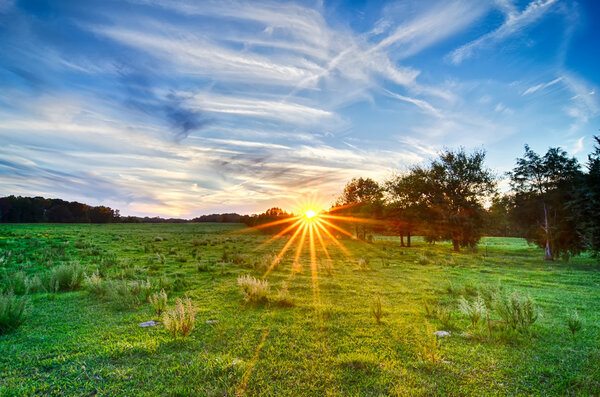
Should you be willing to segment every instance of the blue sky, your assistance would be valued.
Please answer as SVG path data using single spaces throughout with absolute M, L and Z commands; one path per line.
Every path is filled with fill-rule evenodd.
M 0 1 L 0 194 L 40 195 L 118 207 L 123 214 L 191 217 L 205 213 L 231 211 L 247 213 L 277 205 L 289 208 L 308 195 L 328 204 L 352 176 L 368 176 L 380 180 L 434 156 L 442 148 L 486 148 L 489 167 L 501 175 L 512 168 L 525 143 L 542 153 L 550 146 L 561 146 L 584 162 L 600 126 L 598 22 L 600 7 L 596 1 L 552 0 L 329 1 L 319 2 L 127 0 Z

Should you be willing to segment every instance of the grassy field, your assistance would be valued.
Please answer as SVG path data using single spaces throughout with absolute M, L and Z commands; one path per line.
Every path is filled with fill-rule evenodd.
M 317 265 L 311 268 L 308 240 L 299 262 L 292 272 L 295 245 L 267 277 L 270 288 L 267 302 L 246 302 L 238 285 L 238 277 L 247 274 L 260 278 L 286 239 L 261 247 L 268 236 L 240 232 L 243 226 L 223 224 L 63 225 L 0 225 L 0 287 L 28 298 L 24 322 L 19 328 L 0 336 L 0 395 L 237 395 L 517 395 L 600 395 L 600 268 L 593 258 L 579 257 L 567 262 L 543 262 L 542 251 L 516 238 L 485 238 L 476 252 L 453 253 L 449 244 L 430 245 L 416 239 L 413 248 L 402 248 L 395 238 L 379 237 L 371 244 L 344 239 L 349 255 L 334 245 L 328 245 L 331 260 L 327 260 L 320 244 L 316 244 Z M 471 303 L 490 296 L 512 296 L 513 290 L 534 300 L 539 315 L 533 325 L 513 330 L 486 299 L 490 314 L 474 324 L 460 309 L 461 296 Z M 198 308 L 195 328 L 185 340 L 175 340 L 162 325 L 145 329 L 137 325 L 151 319 L 160 320 L 144 295 L 164 288 L 171 306 L 187 293 Z M 88 278 L 68 291 L 49 291 L 45 286 L 54 267 L 77 262 L 84 267 Z M 582 329 L 573 336 L 567 325 L 567 316 L 575 310 L 583 322 Z M 100 284 L 118 291 L 102 294 L 93 289 Z M 450 336 L 437 338 L 433 331 L 450 331 Z M 126 294 L 134 283 L 142 291 Z M 375 317 L 380 302 L 382 318 Z

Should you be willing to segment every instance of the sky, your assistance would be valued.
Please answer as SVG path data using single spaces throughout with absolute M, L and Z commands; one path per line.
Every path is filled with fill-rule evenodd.
M 596 0 L 473 0 L 327 1 L 95 0 L 0 0 L 0 195 L 44 196 L 118 208 L 123 215 L 191 217 L 214 212 L 253 213 L 276 205 L 289 210 L 307 196 L 327 206 L 352 177 L 369 177 L 380 181 L 433 158 L 444 148 L 486 149 L 486 164 L 503 180 L 527 144 L 540 153 L 559 145 L 584 163 L 600 127 L 600 49 L 598 44 L 600 5 Z

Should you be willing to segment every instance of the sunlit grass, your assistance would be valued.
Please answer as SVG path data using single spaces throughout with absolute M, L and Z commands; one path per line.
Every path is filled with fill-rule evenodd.
M 595 263 L 585 258 L 550 264 L 542 260 L 541 251 L 517 239 L 488 239 L 487 257 L 483 246 L 476 252 L 453 253 L 450 243 L 426 244 L 416 237 L 413 248 L 401 248 L 397 239 L 377 236 L 371 245 L 346 237 L 335 240 L 319 226 L 299 228 L 264 245 L 272 236 L 255 233 L 232 233 L 242 226 L 206 224 L 168 225 L 0 225 L 0 250 L 12 252 L 5 268 L 7 277 L 21 271 L 26 278 L 41 277 L 59 264 L 78 260 L 91 278 L 99 268 L 103 280 L 150 281 L 154 294 L 165 288 L 170 306 L 187 293 L 198 309 L 194 328 L 185 340 L 175 339 L 163 327 L 139 328 L 138 323 L 159 318 L 152 304 L 144 301 L 121 310 L 85 290 L 32 293 L 22 326 L 0 338 L 0 395 L 52 394 L 59 388 L 63 394 L 78 394 L 317 395 L 383 395 L 594 394 L 598 392 L 599 324 L 600 276 Z M 483 300 L 496 284 L 532 297 L 541 312 L 530 333 L 503 332 L 499 317 L 493 317 L 491 340 L 487 335 L 487 323 L 479 318 L 475 326 L 459 309 L 460 295 L 472 302 L 480 295 Z M 268 281 L 272 288 L 261 303 L 245 303 L 236 280 L 245 274 Z M 576 310 L 582 323 L 574 338 L 568 324 L 568 315 Z M 452 335 L 435 341 L 429 331 L 448 330 Z M 429 302 L 430 314 L 426 315 L 422 302 Z

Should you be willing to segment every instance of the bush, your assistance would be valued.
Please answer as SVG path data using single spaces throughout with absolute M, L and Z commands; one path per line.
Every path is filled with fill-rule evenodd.
M 478 323 L 485 315 L 487 311 L 484 301 L 481 296 L 477 296 L 477 298 L 471 302 L 470 302 L 461 296 L 459 302 L 459 307 L 460 311 L 469 317 L 472 326 L 475 327 Z
M 527 332 L 537 319 L 539 315 L 537 308 L 533 300 L 528 296 L 522 296 L 516 290 L 511 294 L 503 293 L 496 296 L 494 300 L 494 308 L 506 326 L 522 332 Z
M 10 292 L 0 294 L 0 334 L 7 333 L 17 328 L 22 324 L 24 317 L 25 309 L 27 302 L 25 298 L 17 298 L 11 290 Z
M 193 329 L 197 312 L 197 308 L 192 303 L 189 297 L 186 294 L 184 302 L 179 298 L 177 298 L 175 306 L 166 312 L 163 322 L 167 330 L 172 334 L 174 339 L 177 339 L 179 335 L 183 339 L 185 339 Z
M 572 310 L 574 311 L 569 312 L 567 318 L 567 324 L 570 331 L 573 337 L 574 338 L 577 332 L 578 332 L 582 329 L 583 325 L 583 321 L 582 320 L 579 316 L 577 310 Z
M 71 264 L 59 265 L 51 270 L 50 275 L 47 281 L 48 283 L 48 290 L 53 291 L 70 291 L 79 288 L 84 278 L 84 268 L 79 263 L 75 262 Z
M 168 301 L 167 295 L 164 289 L 162 289 L 159 294 L 154 294 L 150 297 L 150 301 L 153 306 L 157 316 L 161 316 L 162 312 L 167 308 L 167 299 Z
M 259 280 L 249 275 L 239 276 L 237 280 L 238 286 L 239 286 L 244 297 L 246 302 L 263 302 L 267 300 L 269 289 L 269 284 L 267 280 Z

